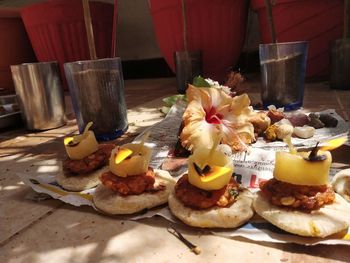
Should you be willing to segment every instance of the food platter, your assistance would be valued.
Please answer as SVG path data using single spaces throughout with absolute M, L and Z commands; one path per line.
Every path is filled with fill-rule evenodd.
M 257 241 L 280 242 L 284 243 L 288 242 L 312 245 L 317 244 L 350 244 L 349 239 L 349 233 L 345 234 L 341 237 L 333 237 L 325 239 L 313 238 L 304 238 L 286 233 L 269 224 L 261 218 L 255 215 L 248 223 L 238 228 L 222 230 L 217 229 L 209 231 L 216 235 L 228 237 L 240 236 Z M 184 109 L 184 105 L 180 103 L 173 106 L 167 116 L 159 123 L 149 128 L 136 138 L 134 142 L 139 142 L 146 132 L 151 132 L 146 144 L 153 149 L 153 154 L 151 158 L 150 166 L 154 168 L 159 168 L 163 162 L 169 159 L 168 153 L 174 146 L 178 139 L 177 134 Z M 274 156 L 275 150 L 286 146 L 271 146 L 267 144 L 262 147 L 255 147 L 252 145 L 253 150 L 248 153 L 240 153 L 233 156 L 236 168 L 235 172 L 239 175 L 242 180 L 242 184 L 247 187 L 253 192 L 257 190 L 259 180 L 271 178 L 274 160 Z M 43 175 L 36 178 L 27 178 L 18 173 L 23 182 L 31 187 L 37 192 L 47 194 L 54 198 L 70 204 L 76 206 L 86 205 L 94 207 L 91 197 L 95 189 L 91 189 L 80 192 L 72 192 L 66 191 L 56 184 L 55 177 Z M 152 217 L 157 215 L 162 217 L 171 222 L 180 223 L 171 213 L 167 206 L 149 210 L 133 215 L 126 217 L 131 220 L 137 220 Z M 326 136 L 326 132 L 322 135 L 324 140 L 330 139 L 343 133 L 343 130 L 330 133 Z M 175 178 L 182 173 L 186 166 L 182 166 L 171 173 Z M 347 123 L 338 116 L 339 120 L 339 127 L 345 127 L 348 129 Z M 336 169 L 330 169 L 331 176 L 339 171 Z M 304 147 L 309 144 L 306 143 L 300 146 Z

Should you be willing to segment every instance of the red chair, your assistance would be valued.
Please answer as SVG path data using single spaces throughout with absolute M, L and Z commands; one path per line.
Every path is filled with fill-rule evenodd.
M 10 66 L 27 62 L 35 62 L 36 60 L 35 55 L 29 40 L 22 21 L 19 10 L 15 9 L 1 8 L 0 11 L 0 70 L 0 91 L 5 90 L 4 93 L 12 92 L 13 94 L 14 89 Z
M 61 74 L 64 80 L 63 63 L 67 62 L 90 59 L 89 51 L 84 20 L 83 9 L 81 0 L 50 0 L 45 2 L 35 4 L 25 7 L 21 11 L 21 15 L 23 20 L 35 53 L 39 61 L 44 62 L 57 60 L 61 68 Z M 94 34 L 97 57 L 102 58 L 110 57 L 111 53 L 113 18 L 113 4 L 98 2 L 90 2 L 90 7 Z
M 204 77 L 210 77 L 219 81 L 223 81 L 231 67 L 236 65 L 243 46 L 246 28 L 248 6 L 246 0 L 186 0 L 186 6 L 188 30 L 188 41 L 189 51 L 202 50 Z M 183 40 L 183 24 L 181 4 L 181 0 L 149 0 L 149 3 L 157 40 L 161 51 L 165 59 L 175 73 L 175 66 L 173 56 L 174 51 L 184 51 Z

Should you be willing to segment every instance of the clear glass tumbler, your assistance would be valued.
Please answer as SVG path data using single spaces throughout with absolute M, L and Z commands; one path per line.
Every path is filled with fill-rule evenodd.
M 304 85 L 308 44 L 305 40 L 300 42 L 273 43 L 271 44 L 260 44 L 259 49 L 262 82 L 261 95 L 262 101 L 265 108 L 270 105 L 274 105 L 277 107 L 284 107 L 286 111 L 300 108 L 303 103 L 304 89 Z
M 98 140 L 112 140 L 122 135 L 128 129 L 127 116 L 127 109 L 124 94 L 124 82 L 120 57 L 116 58 L 109 58 L 94 60 L 72 62 L 64 64 L 65 72 L 80 133 L 82 132 L 88 122 L 92 121 L 94 123 L 92 128 Z

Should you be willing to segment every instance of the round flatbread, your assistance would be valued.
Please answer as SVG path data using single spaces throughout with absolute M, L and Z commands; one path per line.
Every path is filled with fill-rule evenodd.
M 253 206 L 256 212 L 262 217 L 274 225 L 288 232 L 302 236 L 315 237 L 325 237 L 342 231 L 348 228 L 350 221 L 350 206 L 340 195 L 336 194 L 335 201 L 331 204 L 326 205 L 318 210 L 315 210 L 308 213 L 290 209 L 283 208 L 270 204 L 268 200 L 264 198 L 261 192 L 258 192 L 254 199 Z
M 78 175 L 70 176 L 68 175 L 64 172 L 63 171 L 56 176 L 57 183 L 65 189 L 71 191 L 82 191 L 88 189 L 90 189 L 100 184 L 99 176 L 104 172 L 108 171 L 108 167 L 106 166 L 97 170 L 85 175 Z
M 107 188 L 102 184 L 97 187 L 93 196 L 93 201 L 96 208 L 106 213 L 115 215 L 128 214 L 132 214 L 143 210 L 147 208 L 152 208 L 158 206 L 167 202 L 169 194 L 174 189 L 175 181 L 167 171 L 160 170 L 154 169 L 155 177 L 155 187 L 160 184 L 165 185 L 165 189 L 154 193 L 145 193 L 138 195 L 134 195 L 122 196 L 114 192 Z
M 186 224 L 191 226 L 205 228 L 234 228 L 239 226 L 245 223 L 252 217 L 254 213 L 252 207 L 253 197 L 252 193 L 248 189 L 244 189 L 238 196 L 236 201 L 232 205 L 228 207 L 216 207 L 207 209 L 199 210 L 195 210 L 188 207 L 184 206 L 182 202 L 176 198 L 174 191 L 171 194 L 168 201 L 171 212 L 178 218 Z
M 336 192 L 342 196 L 343 198 L 349 202 L 350 202 L 350 169 L 344 169 L 336 174 L 333 178 L 331 183 L 334 190 Z

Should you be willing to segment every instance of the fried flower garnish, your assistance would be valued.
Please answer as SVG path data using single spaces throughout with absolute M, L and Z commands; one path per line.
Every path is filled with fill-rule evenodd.
M 225 86 L 229 87 L 231 91 L 232 94 L 233 92 L 233 95 L 239 95 L 243 93 L 244 93 L 244 88 L 242 85 L 242 84 L 245 80 L 243 76 L 238 72 L 231 71 L 227 76 L 228 78 L 225 84 Z
M 199 145 L 205 146 L 211 148 L 217 137 L 222 135 L 221 143 L 227 144 L 235 151 L 246 151 L 247 145 L 255 141 L 254 130 L 254 125 L 248 120 L 256 114 L 250 104 L 250 100 L 247 94 L 243 94 L 233 98 L 220 89 L 212 88 L 199 88 L 189 85 L 187 91 L 188 105 L 184 113 L 183 118 L 184 127 L 180 135 L 182 146 L 191 151 Z
M 250 122 L 253 124 L 255 133 L 256 133 L 259 135 L 263 134 L 270 125 L 271 123 L 271 121 L 266 112 L 262 111 L 258 112 L 249 118 L 249 122 Z

